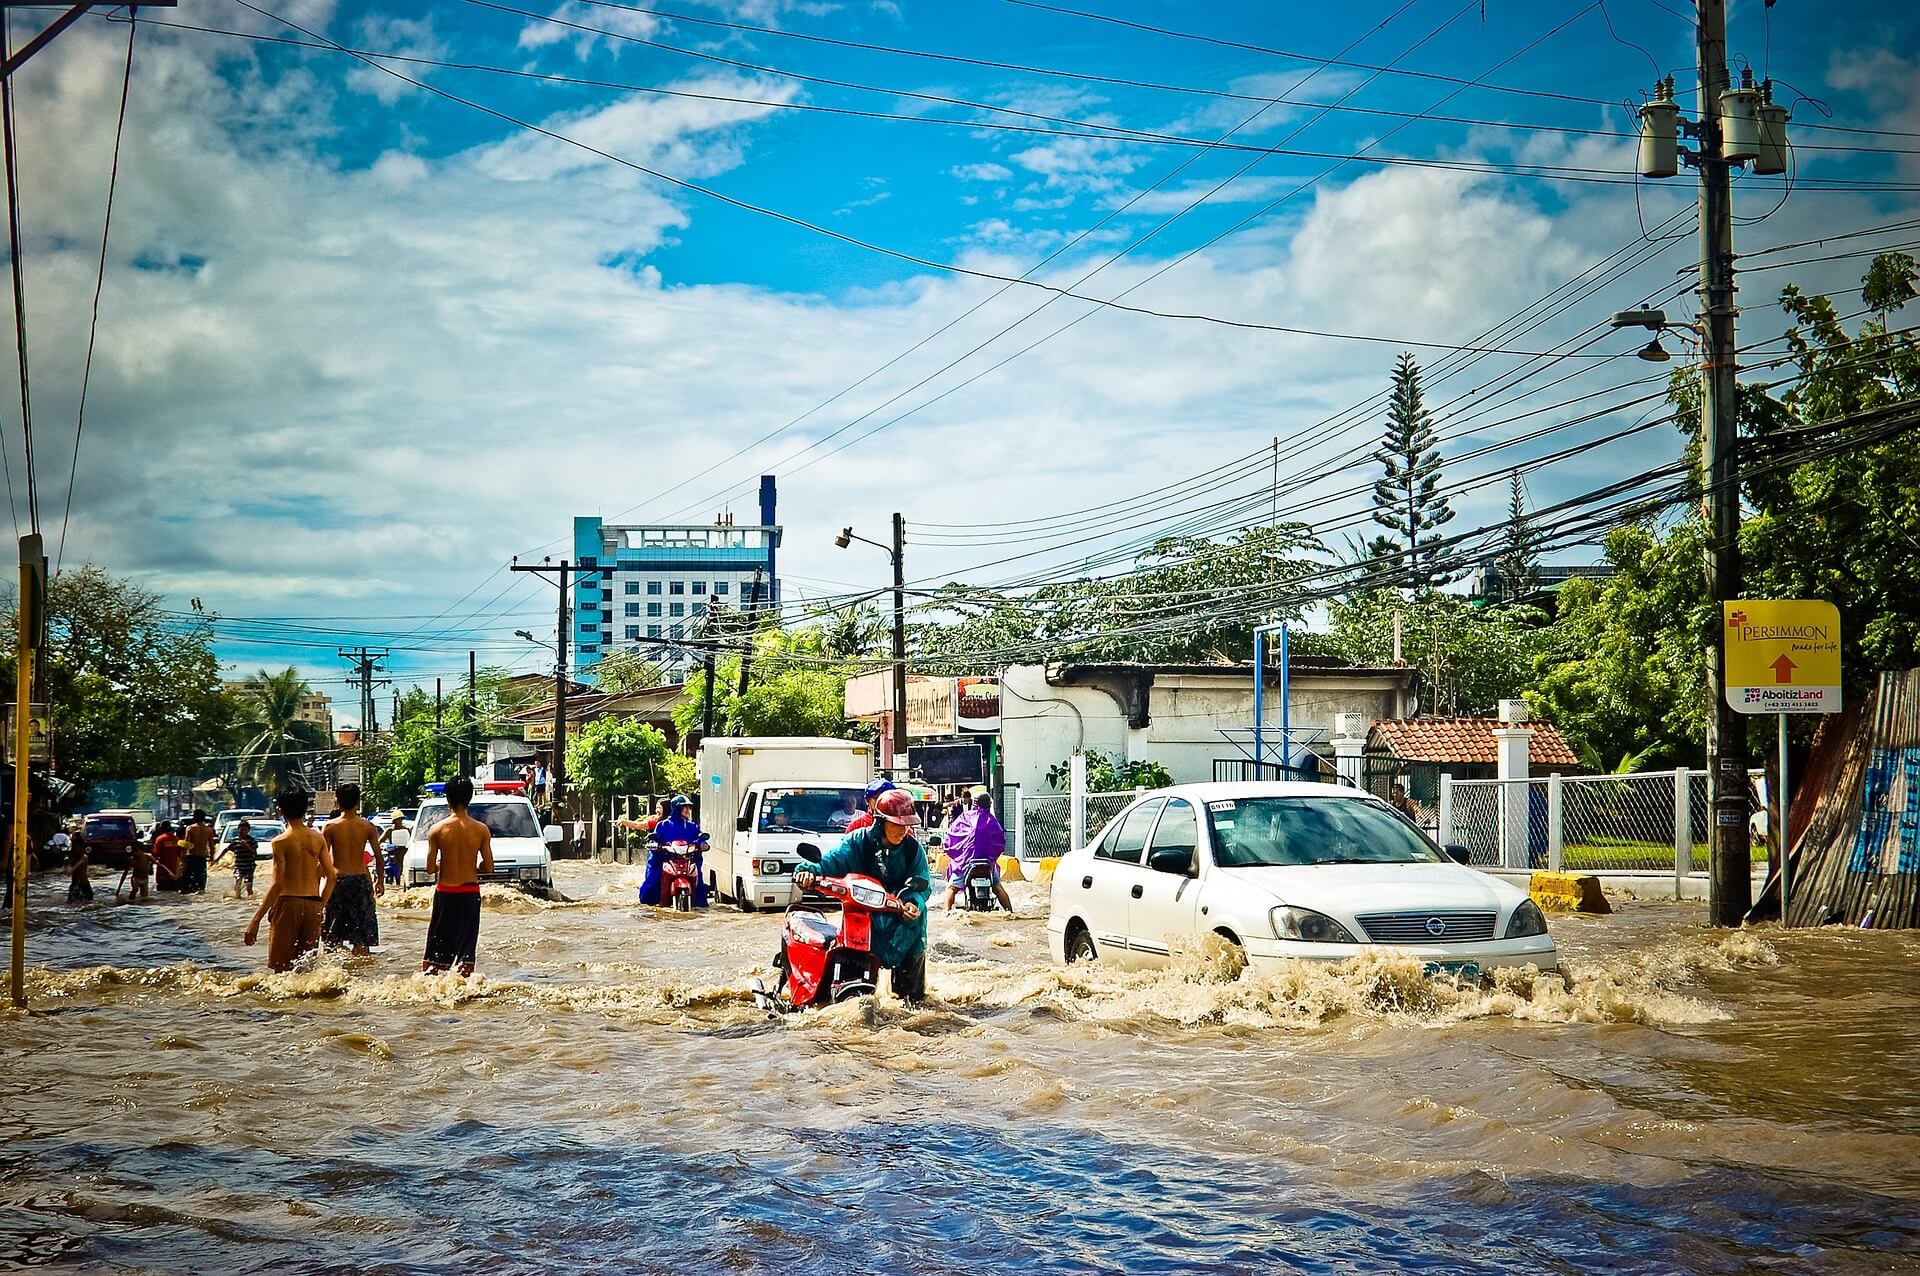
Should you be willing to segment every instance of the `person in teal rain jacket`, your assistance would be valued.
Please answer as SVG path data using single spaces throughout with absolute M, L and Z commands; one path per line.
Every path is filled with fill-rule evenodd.
M 909 793 L 896 789 L 881 796 L 874 810 L 875 822 L 850 834 L 840 845 L 822 856 L 818 866 L 796 873 L 796 883 L 804 890 L 818 877 L 856 873 L 871 876 L 906 904 L 904 913 L 876 913 L 872 919 L 872 946 L 879 963 L 893 972 L 893 992 L 907 1001 L 924 997 L 927 936 L 926 905 L 931 892 L 930 868 L 924 851 L 913 832 L 920 822 Z

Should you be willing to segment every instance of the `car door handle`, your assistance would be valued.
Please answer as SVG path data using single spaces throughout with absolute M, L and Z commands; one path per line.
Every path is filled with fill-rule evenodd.
M 1131 889 L 1131 896 L 1135 899 L 1140 899 L 1143 895 L 1143 886 L 1140 884 L 1135 884 Z
M 1091 875 L 1083 876 L 1081 886 L 1085 889 L 1091 889 L 1093 882 Z

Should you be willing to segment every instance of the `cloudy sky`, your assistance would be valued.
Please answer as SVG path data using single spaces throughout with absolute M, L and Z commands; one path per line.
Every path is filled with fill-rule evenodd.
M 1683 0 L 1369 0 L 1342 6 L 1067 0 L 1080 14 L 1008 0 L 672 0 L 673 16 L 578 0 L 375 5 L 314 0 L 188 0 L 140 21 L 87 410 L 62 564 L 92 562 L 219 614 L 222 652 L 238 666 L 294 663 L 343 696 L 338 644 L 390 645 L 403 681 L 465 671 L 466 655 L 534 669 L 550 658 L 511 631 L 552 631 L 552 588 L 504 569 L 511 556 L 559 553 L 578 512 L 643 523 L 749 512 L 757 474 L 779 474 L 790 598 L 882 584 L 883 556 L 830 544 L 845 522 L 882 539 L 891 510 L 907 512 L 915 580 L 1055 578 L 1198 515 L 1220 530 L 1269 516 L 1270 465 L 1179 485 L 1280 440 L 1283 506 L 1344 541 L 1370 468 L 1338 465 L 1378 436 L 1377 396 L 1402 349 L 1422 361 L 1449 455 L 1508 445 L 1459 464 L 1461 527 L 1496 519 L 1515 465 L 1540 505 L 1660 462 L 1678 447 L 1665 428 L 1545 465 L 1539 459 L 1639 420 L 1643 403 L 1526 443 L 1515 438 L 1649 393 L 1628 336 L 1579 337 L 1612 310 L 1655 295 L 1689 315 L 1691 180 L 1635 183 L 1628 108 L 1670 69 L 1688 89 L 1693 50 Z M 1731 49 L 1794 104 L 1795 179 L 1739 178 L 1742 253 L 1914 218 L 1920 199 L 1920 15 L 1906 2 L 1741 1 L 1733 6 Z M 83 20 L 16 77 L 36 452 L 49 549 L 59 543 L 128 27 L 104 15 Z M 1863 265 L 1858 255 L 1747 276 L 1742 343 L 1777 337 L 1779 284 L 1843 289 Z M 1920 239 L 1907 228 L 1750 259 L 1754 267 Z M 0 396 L 16 505 L 25 498 L 12 360 Z M 1076 524 L 1031 522 L 1109 502 Z

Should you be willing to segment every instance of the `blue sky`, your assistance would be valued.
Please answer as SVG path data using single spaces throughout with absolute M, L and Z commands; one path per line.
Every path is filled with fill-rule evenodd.
M 762 469 L 781 475 L 791 589 L 823 594 L 880 584 L 885 562 L 835 551 L 832 531 L 907 511 L 916 579 L 1059 574 L 1152 526 L 1126 518 L 1009 550 L 998 526 L 1154 490 L 1282 437 L 1291 476 L 1369 441 L 1379 414 L 1343 412 L 1382 388 L 1403 342 L 1428 366 L 1448 452 L 1470 451 L 1638 394 L 1646 364 L 1489 355 L 1456 372 L 1436 343 L 1463 343 L 1690 206 L 1690 179 L 1633 184 L 1628 109 L 1669 68 L 1689 87 L 1692 37 L 1675 0 L 1551 4 L 1423 0 L 1338 7 L 1078 0 L 1073 7 L 1260 48 L 1222 46 L 1005 1 L 664 4 L 733 29 L 576 2 L 396 6 L 288 0 L 259 6 L 349 48 L 673 91 L 636 92 L 418 64 L 388 64 L 475 103 L 819 230 L 731 206 L 410 86 L 340 53 L 142 24 L 68 553 L 220 613 L 222 652 L 238 666 L 295 662 L 321 682 L 343 677 L 333 645 L 390 644 L 402 680 L 464 671 L 466 650 L 532 669 L 548 658 L 511 631 L 551 628 L 551 591 L 503 569 L 513 553 L 556 551 L 575 513 L 700 520 L 745 497 Z M 1801 129 L 1798 122 L 1920 133 L 1920 19 L 1906 3 L 1734 5 L 1730 47 L 1794 101 L 1797 187 L 1746 177 L 1737 194 L 1743 252 L 1910 218 L 1917 196 L 1896 186 L 1920 181 L 1920 138 Z M 18 79 L 36 414 L 45 484 L 63 494 L 125 27 L 93 18 L 65 36 Z M 1673 286 L 1695 251 L 1683 238 L 1502 349 L 1546 350 L 1628 303 Z M 1672 455 L 1678 437 L 1663 429 L 1526 473 L 1542 504 Z M 997 277 L 1036 273 L 1052 285 L 1145 307 L 1383 339 L 1330 339 L 1130 314 L 907 262 L 820 231 Z M 1854 258 L 1753 277 L 1743 292 L 1743 341 L 1777 335 L 1779 283 L 1843 289 L 1863 263 Z M 158 21 L 305 40 L 233 0 L 188 0 Z M 1303 486 L 1300 515 L 1342 540 L 1364 465 Z M 1490 474 L 1632 421 L 1639 409 L 1473 462 Z M 985 124 L 1085 133 L 1113 129 L 1314 153 L 1257 156 L 1135 139 L 990 129 Z M 1047 69 L 1055 76 L 842 46 L 739 26 Z M 1506 501 L 1503 480 L 1461 494 L 1462 526 L 1489 522 Z M 1262 50 L 1336 56 L 1423 76 L 1323 65 Z M 1508 392 L 1469 394 L 1506 369 L 1534 374 Z M 1917 238 L 1909 229 L 1846 241 L 1859 249 Z M 1451 167 L 1338 162 L 1363 153 Z M 1602 181 L 1542 181 L 1516 164 Z M 846 452 L 823 452 L 912 409 Z

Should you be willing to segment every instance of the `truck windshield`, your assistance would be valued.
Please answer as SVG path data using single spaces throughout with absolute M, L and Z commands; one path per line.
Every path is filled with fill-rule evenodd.
M 809 786 L 767 790 L 762 794 L 758 815 L 758 826 L 761 831 L 816 833 L 842 832 L 862 809 L 863 789 L 851 787 L 819 787 Z

